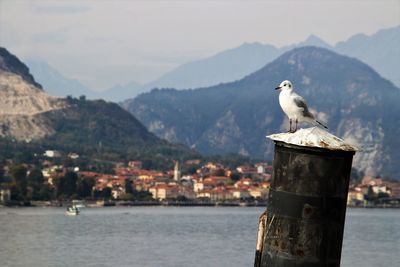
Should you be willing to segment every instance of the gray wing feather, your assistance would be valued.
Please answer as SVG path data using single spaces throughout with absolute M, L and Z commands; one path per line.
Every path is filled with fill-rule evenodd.
M 294 101 L 297 107 L 298 106 L 299 108 L 303 108 L 303 116 L 306 117 L 314 119 L 314 117 L 312 113 L 310 113 L 310 112 L 305 101 L 301 96 L 294 98 Z

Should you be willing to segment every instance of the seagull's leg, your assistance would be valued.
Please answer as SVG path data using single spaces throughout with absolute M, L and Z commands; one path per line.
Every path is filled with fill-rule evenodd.
M 298 131 L 297 130 L 298 124 L 298 119 L 296 119 L 295 122 L 295 128 L 294 132 Z
M 291 130 L 292 126 L 292 121 L 293 120 L 289 119 L 289 126 L 290 124 L 289 133 L 293 132 L 292 131 L 292 128 Z

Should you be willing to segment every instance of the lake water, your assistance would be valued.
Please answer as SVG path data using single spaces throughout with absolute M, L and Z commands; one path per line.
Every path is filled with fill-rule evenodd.
M 265 208 L 215 207 L 135 207 L 123 208 L 85 208 L 80 216 L 65 216 L 62 208 L 30 208 L 0 209 L 0 266 L 5 267 L 30 266 L 28 267 L 89 266 L 104 267 L 108 266 L 195 267 L 205 266 L 210 267 L 238 267 L 253 266 L 258 218 Z M 342 267 L 375 267 L 400 266 L 400 210 L 384 209 L 348 209 L 346 221 L 342 260 Z

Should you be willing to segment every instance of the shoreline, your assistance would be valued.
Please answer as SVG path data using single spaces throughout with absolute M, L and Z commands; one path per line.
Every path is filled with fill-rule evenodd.
M 263 207 L 267 208 L 267 201 L 252 202 L 228 201 L 230 202 L 206 201 L 118 201 L 90 200 L 88 201 L 82 201 L 85 208 L 114 207 L 157 206 L 162 206 L 166 207 L 170 206 L 179 207 Z M 13 208 L 26 207 L 30 208 L 45 207 L 67 207 L 72 205 L 72 201 L 33 201 L 23 202 L 14 201 L 6 203 L 1 203 L 0 208 Z M 379 204 L 373 205 L 369 204 L 367 205 L 347 205 L 347 208 L 362 209 L 400 209 L 400 204 Z

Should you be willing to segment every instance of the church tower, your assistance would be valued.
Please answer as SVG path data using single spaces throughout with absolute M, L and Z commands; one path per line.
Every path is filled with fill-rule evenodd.
M 181 176 L 181 172 L 179 164 L 179 161 L 175 161 L 174 174 L 174 180 L 178 182 L 179 181 L 180 181 Z

